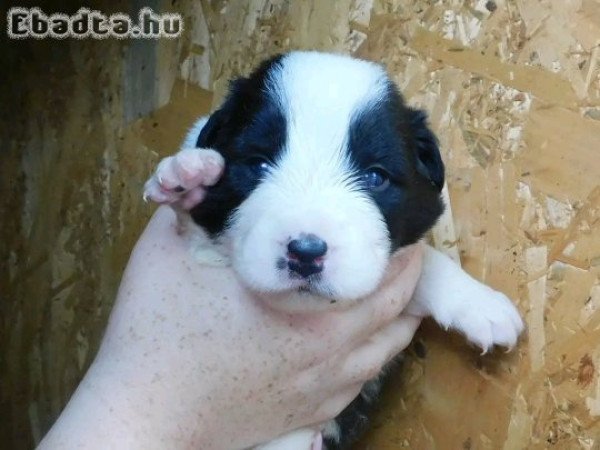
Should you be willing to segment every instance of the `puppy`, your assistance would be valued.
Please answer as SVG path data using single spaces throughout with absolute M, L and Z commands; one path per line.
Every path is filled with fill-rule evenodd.
M 445 208 L 439 194 L 444 184 L 444 169 L 436 139 L 428 127 L 424 112 L 407 107 L 394 84 L 380 65 L 344 56 L 312 52 L 294 52 L 267 60 L 248 77 L 234 80 L 222 106 L 208 118 L 201 118 L 190 131 L 177 155 L 163 160 L 145 186 L 145 198 L 175 206 L 182 218 L 191 218 L 195 251 L 204 262 L 231 264 L 239 279 L 274 307 L 292 312 L 346 307 L 373 292 L 381 280 L 391 254 L 418 242 L 434 224 Z M 496 344 L 513 348 L 524 325 L 517 311 L 508 298 L 471 278 L 448 258 L 432 248 L 426 246 L 421 279 L 405 313 L 432 317 L 444 327 L 455 329 L 486 352 Z M 359 433 L 358 426 L 364 424 L 362 408 L 367 407 L 379 390 L 378 380 L 366 384 L 360 396 L 335 420 L 322 427 L 323 445 L 314 430 L 299 430 L 260 447 L 266 449 L 345 448 Z

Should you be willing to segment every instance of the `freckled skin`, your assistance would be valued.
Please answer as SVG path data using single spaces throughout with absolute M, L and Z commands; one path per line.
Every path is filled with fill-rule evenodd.
M 132 254 L 98 358 L 86 376 L 95 387 L 88 391 L 85 380 L 59 421 L 40 448 L 62 448 L 55 443 L 81 436 L 87 441 L 102 443 L 109 439 L 118 439 L 118 446 L 140 447 L 139 439 L 152 438 L 144 448 L 151 448 L 157 442 L 200 442 L 203 449 L 247 447 L 272 438 L 273 429 L 281 432 L 328 419 L 335 411 L 326 394 L 337 391 L 345 394 L 348 401 L 357 394 L 356 388 L 339 391 L 340 383 L 346 387 L 355 375 L 347 372 L 346 360 L 357 342 L 364 342 L 374 330 L 397 317 L 408 297 L 398 305 L 389 305 L 386 296 L 375 296 L 354 310 L 324 314 L 289 315 L 268 309 L 238 284 L 230 269 L 208 267 L 195 264 L 185 242 L 170 230 L 175 215 L 169 210 L 160 210 Z M 417 248 L 410 256 L 397 260 L 400 277 L 389 279 L 385 286 L 398 291 L 398 285 L 415 286 L 420 268 L 420 253 Z M 124 408 L 141 412 L 136 417 L 142 422 L 139 434 L 123 426 L 121 419 Z M 96 408 L 113 408 L 113 413 L 105 416 L 94 409 L 90 398 L 100 393 L 106 398 Z M 418 323 L 416 319 L 407 319 L 409 324 L 401 346 L 407 345 Z M 213 411 L 226 411 L 226 422 L 214 416 Z M 78 414 L 76 405 L 84 404 L 86 415 Z M 333 353 L 339 363 L 332 365 L 328 357 Z M 382 311 L 388 311 L 383 322 L 372 319 L 382 316 Z M 191 280 L 203 288 L 205 295 L 198 295 L 198 288 Z M 154 321 L 157 316 L 169 317 L 164 321 Z M 219 299 L 218 305 L 209 303 L 215 296 Z M 95 419 L 86 428 L 87 418 Z M 162 280 L 150 284 L 146 280 Z M 164 245 L 155 246 L 156 240 Z M 115 443 L 103 447 L 115 447 Z

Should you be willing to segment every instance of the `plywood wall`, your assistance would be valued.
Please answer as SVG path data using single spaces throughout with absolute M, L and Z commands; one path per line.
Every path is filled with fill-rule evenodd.
M 386 449 L 449 449 L 598 448 L 600 432 L 600 281 L 600 0 L 475 0 L 471 1 L 295 0 L 218 1 L 156 3 L 155 10 L 181 12 L 187 21 L 184 36 L 176 41 L 30 41 L 1 43 L 5 69 L 0 76 L 2 141 L 0 151 L 0 321 L 0 441 L 9 448 L 27 448 L 40 439 L 68 398 L 97 349 L 126 257 L 152 208 L 141 202 L 141 185 L 160 156 L 171 153 L 191 121 L 223 96 L 229 77 L 246 72 L 267 55 L 291 49 L 319 49 L 353 54 L 385 64 L 410 103 L 428 109 L 447 164 L 451 213 L 434 234 L 437 245 L 460 254 L 463 266 L 474 276 L 512 296 L 526 318 L 529 334 L 512 354 L 481 355 L 427 322 L 400 372 L 389 385 L 372 431 L 357 448 Z M 136 11 L 134 6 L 106 2 L 103 12 Z

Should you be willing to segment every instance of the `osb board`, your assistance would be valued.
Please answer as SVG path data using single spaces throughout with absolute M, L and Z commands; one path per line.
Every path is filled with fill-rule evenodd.
M 410 103 L 427 109 L 444 151 L 453 217 L 446 216 L 434 236 L 437 245 L 448 249 L 457 244 L 465 270 L 514 298 L 528 322 L 528 335 L 513 353 L 481 356 L 458 336 L 449 336 L 431 323 L 425 325 L 400 372 L 389 383 L 372 430 L 356 449 L 446 449 L 597 448 L 600 434 L 600 381 L 596 368 L 600 361 L 600 222 L 600 0 L 457 1 L 283 0 L 168 2 L 161 11 L 180 11 L 186 19 L 186 32 L 180 40 L 135 44 L 114 41 L 4 42 L 1 54 L 8 59 L 0 88 L 6 103 L 15 107 L 1 109 L 3 134 L 0 170 L 2 227 L 0 243 L 1 279 L 0 441 L 9 448 L 28 448 L 41 437 L 65 403 L 97 347 L 126 258 L 152 208 L 140 203 L 140 186 L 158 157 L 172 152 L 192 118 L 220 100 L 231 76 L 246 72 L 267 55 L 297 47 L 353 53 L 385 64 Z M 104 12 L 130 9 L 122 5 L 105 2 Z

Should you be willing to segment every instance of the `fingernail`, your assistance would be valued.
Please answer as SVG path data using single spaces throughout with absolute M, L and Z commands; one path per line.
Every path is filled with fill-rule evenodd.
M 318 432 L 313 439 L 312 445 L 311 446 L 311 450 L 322 450 L 323 446 L 323 442 L 322 433 Z

